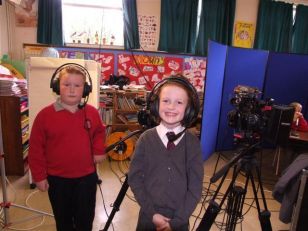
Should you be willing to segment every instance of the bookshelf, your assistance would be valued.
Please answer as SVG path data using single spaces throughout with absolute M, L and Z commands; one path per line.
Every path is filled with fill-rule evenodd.
M 146 101 L 146 96 L 147 92 L 144 90 L 123 90 L 109 89 L 107 90 L 101 90 L 100 97 L 100 111 L 102 118 L 104 122 L 107 127 L 107 135 L 117 131 L 124 131 L 128 130 L 133 131 L 141 128 L 138 122 L 138 118 L 137 117 L 138 111 L 142 109 L 142 106 L 136 105 L 133 99 L 140 98 Z
M 28 168 L 27 159 L 29 144 L 29 120 L 28 99 L 25 88 L 26 83 L 25 80 L 18 80 L 11 78 L 0 78 L 1 87 L 0 92 L 0 114 L 1 130 L 3 146 L 4 157 L 7 175 L 24 175 Z

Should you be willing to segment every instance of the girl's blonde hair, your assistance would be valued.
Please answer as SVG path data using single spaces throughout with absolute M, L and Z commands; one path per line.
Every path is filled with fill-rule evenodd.
M 290 102 L 290 106 L 291 106 L 295 108 L 299 106 L 301 107 L 302 105 L 300 103 L 296 102 L 292 102 L 291 104 Z

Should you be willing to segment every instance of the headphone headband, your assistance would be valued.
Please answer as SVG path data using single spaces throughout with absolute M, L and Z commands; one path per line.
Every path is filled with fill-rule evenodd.
M 192 84 L 190 83 L 188 79 L 181 75 L 176 75 L 178 76 L 171 76 L 162 80 L 156 84 L 152 90 L 147 98 L 147 110 L 150 110 L 151 115 L 152 115 L 157 123 L 160 119 L 159 114 L 159 95 L 161 88 L 167 84 L 171 84 L 176 83 L 180 85 L 187 91 L 189 99 L 190 102 L 185 111 L 185 114 L 182 123 L 183 126 L 187 127 L 191 126 L 192 123 L 194 123 L 198 116 L 199 110 L 200 110 L 199 97 L 196 90 Z
M 50 81 L 50 87 L 58 96 L 60 93 L 60 81 L 58 76 L 61 71 L 69 67 L 75 67 L 79 69 L 84 75 L 86 79 L 85 80 L 83 95 L 82 97 L 85 98 L 89 96 L 89 95 L 92 91 L 92 80 L 88 71 L 85 67 L 79 64 L 75 63 L 65 63 L 57 68 L 53 74 Z M 87 81 L 88 79 L 89 83 Z

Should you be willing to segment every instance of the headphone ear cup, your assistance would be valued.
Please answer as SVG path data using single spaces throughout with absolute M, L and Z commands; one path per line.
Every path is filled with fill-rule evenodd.
M 58 77 L 57 79 L 53 79 L 52 84 L 52 88 L 53 92 L 54 92 L 58 95 L 60 95 L 60 81 Z
M 153 94 L 150 100 L 149 101 L 149 109 L 152 116 L 156 119 L 159 117 L 159 98 L 157 94 Z
M 86 98 L 88 96 L 90 96 L 88 95 L 92 92 L 92 88 L 86 81 L 84 85 L 83 96 L 81 97 Z
M 186 108 L 184 116 L 183 121 L 184 124 L 182 124 L 186 127 L 190 122 L 192 118 L 192 115 L 194 111 L 193 111 L 191 106 L 190 105 Z

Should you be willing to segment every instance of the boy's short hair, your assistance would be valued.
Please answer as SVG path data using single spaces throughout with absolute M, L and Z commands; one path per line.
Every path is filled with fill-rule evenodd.
M 85 83 L 86 81 L 86 73 L 80 68 L 76 66 L 68 66 L 64 68 L 60 71 L 59 75 L 59 79 L 60 79 L 66 74 L 71 74 L 82 75 Z

